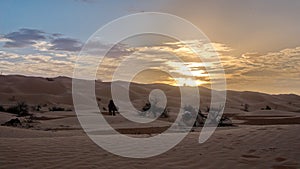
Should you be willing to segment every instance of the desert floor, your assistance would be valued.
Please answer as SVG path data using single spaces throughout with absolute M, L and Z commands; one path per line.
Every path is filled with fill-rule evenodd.
M 299 133 L 300 129 L 300 124 L 281 124 L 249 125 L 239 120 L 236 121 L 238 125 L 234 127 L 219 127 L 208 141 L 202 144 L 198 143 L 199 132 L 200 128 L 191 133 L 180 143 L 176 147 L 161 155 L 145 159 L 133 159 L 120 157 L 112 154 L 102 149 L 92 142 L 80 127 L 74 112 L 45 112 L 34 114 L 38 117 L 45 117 L 35 121 L 31 124 L 35 127 L 28 129 L 3 126 L 0 127 L 0 148 L 1 152 L 0 161 L 0 168 L 217 168 L 257 168 L 292 169 L 300 168 L 300 137 Z M 264 118 L 273 120 L 272 123 L 278 123 L 283 117 L 268 117 L 264 116 L 259 118 L 255 115 L 256 121 L 263 121 Z M 107 116 L 109 123 L 123 123 L 122 118 L 118 115 L 115 117 Z M 1 123 L 13 117 L 13 115 L 5 113 L 0 114 Z M 253 120 L 254 116 L 247 117 L 249 124 Z

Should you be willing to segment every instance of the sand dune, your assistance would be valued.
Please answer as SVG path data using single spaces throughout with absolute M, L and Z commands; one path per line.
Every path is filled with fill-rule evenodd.
M 31 106 L 41 105 L 41 111 L 29 110 L 33 115 L 28 128 L 0 126 L 0 168 L 176 168 L 254 168 L 293 169 L 300 168 L 300 134 L 300 96 L 291 94 L 279 95 L 272 95 L 254 92 L 246 92 L 228 91 L 225 114 L 232 119 L 235 127 L 220 127 L 206 143 L 199 144 L 198 139 L 201 128 L 196 128 L 176 147 L 161 155 L 146 159 L 130 159 L 112 155 L 94 144 L 82 130 L 74 111 L 48 111 L 53 106 L 58 106 L 67 109 L 73 109 L 72 100 L 72 80 L 66 77 L 48 78 L 28 77 L 16 76 L 0 76 L 0 105 L 6 108 L 20 101 L 24 101 Z M 120 133 L 135 137 L 140 136 L 150 137 L 167 129 L 177 115 L 180 94 L 177 87 L 160 84 L 137 84 L 133 83 L 130 87 L 130 98 L 134 106 L 139 110 L 147 101 L 151 89 L 160 89 L 164 91 L 168 99 L 168 106 L 170 110 L 170 117 L 166 119 L 159 119 L 147 124 L 140 124 L 131 122 L 118 114 L 115 118 L 103 112 L 107 121 Z M 100 108 L 107 107 L 107 103 L 111 99 L 110 90 L 110 83 L 97 81 L 95 90 Z M 201 109 L 204 113 L 210 102 L 210 90 L 200 86 L 201 104 Z M 0 124 L 17 117 L 10 113 L 0 112 Z M 103 134 L 112 134 L 100 128 L 99 132 Z M 18 117 L 23 122 L 31 117 Z M 250 105 L 247 111 L 243 110 L 246 104 Z M 266 106 L 270 106 L 271 110 L 265 110 Z
M 72 79 L 65 77 L 50 78 L 28 77 L 15 75 L 7 76 L 0 75 L 0 82 L 1 83 L 0 90 L 0 103 L 3 105 L 7 105 L 12 104 L 17 101 L 25 101 L 29 104 L 36 104 L 45 105 L 43 104 L 55 105 L 72 106 Z M 250 111 L 260 110 L 268 105 L 273 109 L 290 112 L 300 112 L 300 96 L 291 94 L 279 95 L 272 95 L 255 92 L 247 92 L 227 91 L 226 113 L 229 113 L 228 109 L 233 109 L 237 112 L 243 112 L 239 110 L 242 109 L 244 104 L 248 104 Z M 143 106 L 139 104 L 143 104 L 148 101 L 150 91 L 154 89 L 160 89 L 164 91 L 168 99 L 168 107 L 178 107 L 178 103 L 180 103 L 180 93 L 178 87 L 161 84 L 137 84 L 133 83 L 130 87 L 130 98 L 133 104 L 138 108 Z M 95 87 L 97 98 L 101 99 L 101 102 L 105 107 L 111 97 L 110 90 L 110 83 L 106 82 L 97 82 Z M 201 100 L 201 109 L 206 109 L 206 107 L 210 105 L 210 90 L 203 87 L 199 87 Z

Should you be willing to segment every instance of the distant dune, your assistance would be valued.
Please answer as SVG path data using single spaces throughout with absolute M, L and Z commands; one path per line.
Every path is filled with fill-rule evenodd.
M 44 105 L 42 104 L 72 106 L 72 79 L 65 77 L 50 78 L 30 77 L 15 75 L 8 75 L 6 76 L 0 75 L 0 103 L 4 105 L 11 104 L 15 101 L 25 101 L 29 104 L 37 104 Z M 244 107 L 243 104 L 248 104 L 251 111 L 258 111 L 264 108 L 268 105 L 273 109 L 290 112 L 300 112 L 300 96 L 292 94 L 271 95 L 263 93 L 244 91 L 246 92 L 231 91 L 227 91 L 226 112 L 230 112 L 232 108 L 238 111 Z M 130 87 L 130 98 L 132 102 L 137 108 L 142 106 L 148 99 L 149 94 L 152 89 L 160 89 L 164 91 L 168 99 L 168 107 L 178 107 L 180 93 L 177 87 L 164 84 L 142 84 L 132 83 Z M 111 83 L 107 82 L 102 82 L 96 81 L 96 94 L 98 99 L 101 99 L 101 102 L 106 104 L 111 97 L 110 88 Z M 211 92 L 209 88 L 199 87 L 201 102 L 201 108 L 204 109 L 210 104 L 210 96 Z

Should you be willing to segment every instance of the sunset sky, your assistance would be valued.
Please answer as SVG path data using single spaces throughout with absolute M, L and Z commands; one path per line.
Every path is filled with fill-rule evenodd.
M 281 0 L 248 0 L 243 2 L 236 0 L 213 0 L 209 1 L 189 0 L 155 0 L 151 1 L 141 0 L 129 0 L 111 1 L 97 0 L 37 1 L 6 0 L 8 1 L 0 1 L 0 71 L 4 74 L 17 74 L 48 77 L 61 76 L 67 76 L 72 77 L 74 63 L 83 45 L 93 33 L 106 23 L 125 15 L 141 12 L 164 12 L 179 16 L 193 23 L 207 35 L 215 49 L 219 53 L 226 75 L 228 90 L 247 90 L 271 93 L 293 93 L 300 94 L 300 22 L 299 18 L 300 0 L 285 1 Z M 109 75 L 123 58 L 130 57 L 136 61 L 147 60 L 150 65 L 155 62 L 182 76 L 176 83 L 165 74 L 155 69 L 143 72 L 135 80 L 142 83 L 167 83 L 173 85 L 181 85 L 188 84 L 191 79 L 185 72 L 184 66 L 190 67 L 197 84 L 209 87 L 209 79 L 203 65 L 183 43 L 189 43 L 198 44 L 198 41 L 178 42 L 173 39 L 160 36 L 132 37 L 115 46 L 102 63 L 98 72 L 98 78 L 105 81 L 110 79 Z M 173 55 L 181 57 L 186 63 L 182 65 L 169 58 Z

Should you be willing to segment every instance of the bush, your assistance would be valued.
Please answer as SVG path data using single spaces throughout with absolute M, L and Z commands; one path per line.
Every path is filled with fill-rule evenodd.
M 49 107 L 49 111 L 65 111 L 65 109 L 61 107 L 52 106 L 54 107 L 50 108 Z
M 249 106 L 250 105 L 246 104 L 245 103 L 244 108 L 243 110 L 247 112 L 249 112 Z
M 31 107 L 32 111 L 40 111 L 42 107 L 40 105 L 36 105 Z
M 46 78 L 47 81 L 54 81 L 54 79 L 52 78 Z
M 5 108 L 4 107 L 0 105 L 0 110 L 1 112 L 5 112 Z
M 72 108 L 68 108 L 66 109 L 64 110 L 66 111 L 73 111 Z
M 210 107 L 208 106 L 206 106 L 206 112 L 210 113 L 208 112 L 210 112 Z
M 271 110 L 271 107 L 267 105 L 265 109 L 266 110 Z
M 12 106 L 10 107 L 5 111 L 9 113 L 18 114 L 19 113 L 18 108 L 16 106 Z
M 17 118 L 16 119 L 12 119 L 8 121 L 3 124 L 0 125 L 2 126 L 10 126 L 17 127 L 22 125 L 20 120 Z
M 40 111 L 42 107 L 39 105 L 38 105 L 34 108 L 36 108 L 36 111 Z
M 168 118 L 169 116 L 169 112 L 167 108 L 165 108 L 161 114 L 160 117 L 163 118 Z
M 29 115 L 28 112 L 28 105 L 24 102 L 18 102 L 17 105 L 9 107 L 6 111 L 6 112 L 16 114 L 19 116 L 24 116 Z
M 183 109 L 185 111 L 191 112 L 192 113 L 196 113 L 196 110 L 190 105 L 185 105 Z
M 265 108 L 261 108 L 261 110 L 272 110 L 272 108 L 271 107 L 267 105 Z
M 169 114 L 167 108 L 163 109 L 165 108 L 158 107 L 154 104 L 155 105 L 151 105 L 151 103 L 147 102 L 143 107 L 141 113 L 140 111 L 139 115 L 144 116 L 148 115 L 146 114 L 151 114 L 151 112 L 153 116 L 156 117 L 158 113 L 159 115 L 160 113 L 160 117 L 163 118 L 168 118 L 169 116 Z
M 149 103 L 146 103 L 142 109 L 142 111 L 148 111 L 151 107 L 151 103 L 147 102 Z

